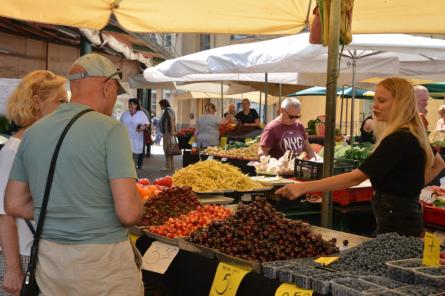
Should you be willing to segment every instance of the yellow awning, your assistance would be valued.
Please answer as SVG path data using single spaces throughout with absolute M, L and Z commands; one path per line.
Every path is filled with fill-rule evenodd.
M 102 29 L 107 23 L 111 14 L 114 13 L 120 24 L 126 29 L 136 32 L 198 32 L 244 34 L 291 34 L 300 32 L 304 28 L 310 0 L 245 0 L 241 1 L 227 0 L 114 0 L 47 0 L 43 1 L 27 0 L 1 0 L 0 16 L 21 20 L 94 29 Z

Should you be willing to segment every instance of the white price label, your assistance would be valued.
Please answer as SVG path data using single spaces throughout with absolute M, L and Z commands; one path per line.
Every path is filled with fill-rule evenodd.
M 145 253 L 143 257 L 142 264 L 142 269 L 162 274 L 164 274 L 178 253 L 180 249 L 176 246 L 174 246 L 157 241 L 155 241 Z
M 227 158 L 223 158 L 222 157 L 221 162 L 223 162 L 227 161 Z
M 213 160 L 214 158 L 214 156 L 213 155 L 209 155 L 207 159 L 208 160 Z

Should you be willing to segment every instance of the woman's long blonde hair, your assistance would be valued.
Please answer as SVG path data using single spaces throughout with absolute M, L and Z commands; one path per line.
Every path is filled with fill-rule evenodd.
M 9 97 L 6 108 L 6 117 L 21 127 L 27 127 L 31 125 L 39 119 L 33 98 L 36 94 L 43 102 L 62 86 L 66 83 L 66 79 L 64 77 L 57 75 L 50 71 L 44 70 L 38 70 L 28 73 L 22 80 Z
M 426 130 L 420 118 L 417 106 L 417 101 L 413 85 L 405 79 L 396 77 L 391 77 L 383 80 L 377 84 L 390 92 L 394 99 L 389 119 L 384 125 L 384 129 L 381 128 L 381 124 L 377 124 L 376 134 L 377 140 L 375 147 L 378 147 L 384 138 L 398 130 L 404 127 L 408 128 L 411 133 L 416 137 L 421 147 L 424 151 L 425 157 L 425 168 L 428 168 L 432 166 L 434 157 L 428 138 Z

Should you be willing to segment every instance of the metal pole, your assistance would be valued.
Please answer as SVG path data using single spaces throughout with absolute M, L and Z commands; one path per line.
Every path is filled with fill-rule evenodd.
M 352 51 L 354 52 L 352 59 L 352 66 L 353 64 L 352 73 L 352 89 L 351 108 L 351 119 L 350 138 L 350 144 L 352 145 L 354 141 L 354 125 L 355 99 L 355 86 L 356 66 L 356 50 Z
M 342 132 L 342 123 L 343 117 L 344 101 L 344 95 L 342 90 L 341 99 L 341 105 L 340 120 L 340 127 L 339 127 L 341 134 Z
M 282 85 L 283 84 L 279 83 L 279 105 L 278 103 L 280 109 L 281 104 L 282 92 Z
M 268 114 L 268 73 L 265 73 L 265 98 L 264 115 L 264 123 L 267 124 Z
M 327 89 L 326 114 L 325 144 L 324 153 L 323 176 L 325 178 L 333 175 L 334 169 L 333 165 L 334 159 L 335 133 L 336 102 L 337 92 L 336 88 L 337 84 L 338 72 L 339 45 L 340 29 L 341 7 L 341 0 L 332 0 L 331 4 L 329 26 L 329 43 L 328 54 L 327 77 Z M 321 226 L 327 228 L 332 228 L 332 212 L 333 208 L 332 203 L 332 192 L 325 192 L 322 202 Z
M 261 121 L 262 115 L 262 93 L 263 92 L 259 91 L 260 95 L 259 106 L 259 115 Z
M 220 107 L 221 111 L 221 118 L 225 117 L 224 116 L 223 103 L 224 96 L 223 98 L 223 81 L 221 81 L 221 97 L 220 101 L 221 109 Z
M 84 55 L 92 52 L 92 47 L 91 43 L 85 36 L 81 35 L 80 42 L 80 55 L 82 56 Z
M 349 98 L 345 97 L 346 106 L 345 115 L 345 127 L 344 134 L 346 135 L 348 131 L 347 122 L 347 121 L 349 117 Z

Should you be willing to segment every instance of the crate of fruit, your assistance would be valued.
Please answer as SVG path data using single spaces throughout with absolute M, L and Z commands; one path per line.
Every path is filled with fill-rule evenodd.
M 434 206 L 428 205 L 424 203 L 423 206 L 423 212 L 424 222 L 427 224 L 432 224 L 441 226 L 445 226 L 445 209 L 436 207 Z
M 390 261 L 386 262 L 390 276 L 394 279 L 403 282 L 410 283 L 414 283 L 414 276 L 415 278 L 414 269 L 416 268 L 423 267 L 422 263 L 422 259 L 406 259 L 400 260 Z
M 414 279 L 415 284 L 421 284 L 429 286 L 433 286 L 445 289 L 445 266 L 434 266 L 432 267 L 428 267 L 416 268 L 414 271 L 415 277 L 415 281 Z
M 361 280 L 357 278 L 342 278 L 338 279 L 331 280 L 332 296 L 355 296 L 372 295 L 372 293 L 377 293 L 386 290 L 386 289 L 380 286 Z
M 296 158 L 294 166 L 294 175 L 296 179 L 303 180 L 320 180 L 323 176 L 323 163 L 321 162 L 312 161 L 308 160 L 304 160 Z M 336 175 L 351 171 L 357 167 L 357 161 L 353 160 L 345 159 L 334 159 L 334 175 Z
M 297 272 L 293 272 L 292 275 L 292 279 L 293 283 L 297 285 L 299 287 L 305 289 L 311 289 L 312 285 L 312 279 L 314 276 L 318 276 L 326 274 L 330 273 L 329 272 L 329 271 L 322 269 L 318 269 L 314 268 L 316 269 L 312 269 L 302 270 Z

